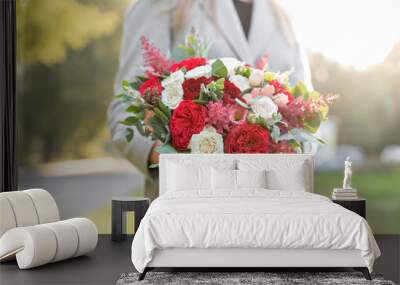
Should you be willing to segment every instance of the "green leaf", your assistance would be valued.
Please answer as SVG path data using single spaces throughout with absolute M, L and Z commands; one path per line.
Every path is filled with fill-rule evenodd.
M 308 121 L 304 123 L 304 128 L 312 133 L 316 133 L 318 130 L 320 126 L 321 121 L 319 117 L 317 117 L 317 118 L 311 121 Z
M 251 74 L 251 69 L 249 67 L 245 66 L 240 66 L 235 69 L 235 75 L 239 75 L 243 76 L 247 78 L 249 78 Z
M 280 123 L 282 119 L 282 117 L 281 113 L 277 112 L 279 113 L 274 113 L 272 116 L 273 124 Z
M 272 128 L 271 136 L 274 140 L 275 142 L 279 141 L 280 134 L 280 130 L 278 126 L 277 125 L 273 125 Z
M 213 92 L 210 92 L 209 96 L 210 94 L 210 96 L 213 101 L 217 101 L 219 98 L 218 94 L 216 92 L 212 91 Z
M 137 79 L 143 83 L 143 82 L 148 80 L 148 78 L 144 76 L 137 76 Z
M 125 110 L 126 112 L 139 113 L 141 110 L 141 106 L 135 105 L 131 105 Z
M 197 99 L 193 100 L 193 102 L 198 104 L 207 105 L 208 103 L 208 101 L 204 100 Z
M 140 122 L 139 122 L 135 125 L 140 135 L 148 137 L 147 136 L 149 135 L 147 134 L 146 133 L 142 123 Z
M 128 142 L 129 142 L 133 139 L 134 135 L 134 133 L 133 129 L 129 128 L 128 127 L 125 131 L 125 137 Z
M 135 82 L 131 82 L 129 85 L 132 89 L 136 90 L 140 90 L 139 89 L 142 84 L 142 82 L 138 81 L 133 81 Z
M 268 124 L 266 120 L 265 119 L 261 117 L 257 117 L 256 120 L 256 124 L 258 124 L 262 126 L 263 127 L 268 128 Z
M 158 105 L 159 109 L 168 117 L 169 120 L 171 117 L 171 111 L 160 99 L 159 106 Z
M 129 126 L 135 125 L 139 120 L 137 117 L 131 116 L 132 117 L 127 117 L 124 121 L 120 121 L 119 123 Z
M 254 88 L 248 88 L 246 89 L 242 91 L 241 91 L 240 95 L 242 96 L 246 94 L 251 92 L 253 89 Z
M 137 118 L 140 120 L 144 120 L 145 118 L 145 110 L 142 110 L 138 113 L 136 113 Z
M 152 127 L 154 131 L 154 136 L 162 141 L 164 141 L 167 135 L 167 131 L 162 121 L 156 116 L 155 116 L 150 119 L 150 124 Z
M 155 152 L 156 151 L 161 154 L 162 153 L 177 153 L 177 151 L 172 145 L 168 144 L 164 144 L 163 146 L 159 146 L 155 148 Z
M 130 86 L 128 81 L 127 80 L 123 80 L 122 83 L 122 88 L 126 91 L 128 91 Z
M 134 97 L 126 94 L 127 93 L 121 93 L 123 94 L 116 95 L 115 98 L 120 100 L 125 103 L 130 103 L 134 101 L 135 99 Z
M 222 91 L 224 90 L 224 84 L 225 78 L 221 78 L 216 81 L 213 81 L 207 85 L 207 88 L 210 89 Z
M 303 82 L 298 82 L 294 88 L 293 88 L 292 92 L 295 97 L 303 97 L 306 101 L 308 98 L 308 94 L 309 94 L 308 90 L 306 86 Z
M 224 78 L 227 77 L 228 73 L 228 71 L 226 67 L 223 62 L 219 59 L 216 59 L 212 65 L 212 75 L 215 76 Z
M 169 121 L 169 119 L 160 109 L 156 107 L 156 108 L 153 109 L 155 113 L 155 114 L 164 124 L 168 125 Z

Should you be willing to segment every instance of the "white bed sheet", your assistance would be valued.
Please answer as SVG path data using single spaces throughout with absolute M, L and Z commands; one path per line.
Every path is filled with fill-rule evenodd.
M 180 248 L 260 248 L 283 249 L 358 249 L 367 266 L 371 272 L 374 261 L 381 254 L 367 222 L 360 216 L 335 204 L 325 197 L 307 192 L 257 189 L 248 189 L 237 191 L 222 191 L 215 193 L 209 193 L 205 191 L 187 191 L 166 193 L 154 201 L 140 224 L 132 244 L 132 261 L 136 269 L 141 273 L 152 259 L 155 249 Z

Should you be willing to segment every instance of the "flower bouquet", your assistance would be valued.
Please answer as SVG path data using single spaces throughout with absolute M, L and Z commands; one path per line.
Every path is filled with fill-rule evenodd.
M 209 153 L 301 153 L 303 142 L 311 142 L 324 143 L 315 136 L 321 122 L 327 119 L 329 107 L 336 96 L 323 96 L 318 92 L 309 90 L 301 81 L 294 88 L 289 87 L 289 72 L 275 73 L 268 70 L 268 57 L 264 56 L 254 67 L 232 58 L 206 59 L 208 45 L 193 34 L 189 34 L 181 48 L 188 57 L 178 62 L 170 59 L 144 37 L 141 38 L 143 53 L 145 75 L 136 77 L 132 82 L 122 81 L 123 93 L 116 96 L 126 104 L 127 118 L 119 123 L 126 125 L 124 136 L 128 141 L 132 140 L 135 130 L 142 135 L 162 142 L 162 146 L 155 148 L 159 153 L 174 152 Z

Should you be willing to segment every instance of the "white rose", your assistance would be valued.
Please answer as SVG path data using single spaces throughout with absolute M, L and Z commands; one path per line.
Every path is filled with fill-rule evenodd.
M 166 78 L 161 82 L 162 87 L 166 88 L 165 87 L 171 84 L 182 84 L 185 80 L 185 76 L 181 70 L 179 70 L 172 73 Z
M 177 108 L 179 104 L 183 99 L 183 94 L 184 92 L 181 84 L 179 83 L 174 83 L 166 85 L 162 92 L 161 97 L 162 102 L 167 106 L 172 109 L 173 109 Z
M 263 96 L 262 97 L 255 101 L 251 106 L 252 109 L 255 114 L 267 120 L 271 119 L 273 116 L 273 114 L 277 113 L 278 109 L 278 107 L 269 97 Z
M 230 77 L 229 80 L 230 81 L 234 84 L 242 91 L 250 88 L 249 79 L 241 75 L 234 75 Z
M 198 134 L 192 135 L 190 143 L 191 153 L 223 153 L 223 139 L 221 134 L 217 133 L 215 129 L 211 127 L 208 127 Z
M 286 106 L 289 101 L 288 96 L 282 93 L 280 93 L 272 97 L 273 101 L 280 107 Z
M 251 74 L 249 78 L 249 82 L 251 86 L 255 87 L 260 86 L 263 84 L 264 80 L 264 72 L 262 70 L 258 69 L 254 69 Z
M 210 65 L 202 65 L 204 66 L 199 66 L 193 69 L 188 71 L 185 76 L 187 78 L 195 78 L 204 77 L 208 78 L 211 77 L 212 71 L 212 69 Z

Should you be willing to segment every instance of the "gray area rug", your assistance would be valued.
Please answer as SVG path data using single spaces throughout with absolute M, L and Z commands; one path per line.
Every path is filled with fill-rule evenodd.
M 138 281 L 138 273 L 132 273 L 122 274 L 115 285 L 132 285 L 141 284 L 139 285 L 154 284 L 160 285 L 167 284 L 175 285 L 194 284 L 232 285 L 239 284 L 250 284 L 285 285 L 310 284 L 345 285 L 349 284 L 388 285 L 396 285 L 392 281 L 384 280 L 382 276 L 378 275 L 372 275 L 373 281 L 366 280 L 360 272 L 320 272 L 316 273 L 306 272 L 219 272 L 148 272 L 144 280 Z

